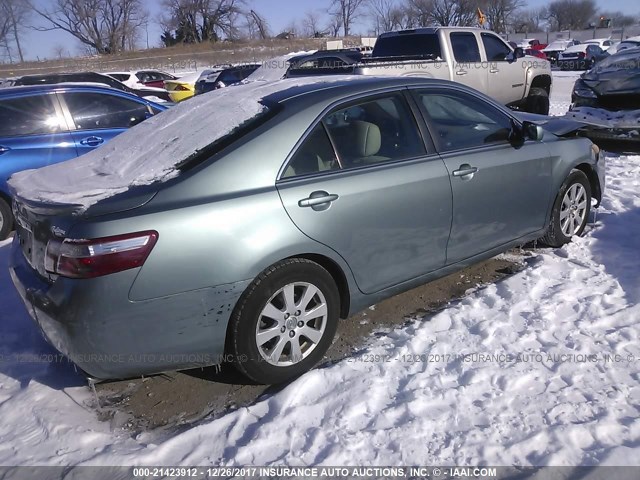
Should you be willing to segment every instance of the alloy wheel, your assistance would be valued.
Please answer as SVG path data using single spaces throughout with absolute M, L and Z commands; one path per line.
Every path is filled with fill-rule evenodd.
M 566 192 L 563 198 L 560 213 L 560 226 L 563 234 L 568 237 L 573 236 L 579 230 L 585 219 L 587 214 L 587 194 L 585 188 L 579 183 L 574 183 Z
M 323 337 L 327 324 L 328 311 L 326 298 L 321 290 L 313 284 L 305 282 L 295 282 L 286 285 L 278 290 L 267 302 L 260 314 L 256 328 L 255 337 L 258 350 L 262 358 L 270 364 L 279 367 L 290 366 L 303 360 L 314 350 Z

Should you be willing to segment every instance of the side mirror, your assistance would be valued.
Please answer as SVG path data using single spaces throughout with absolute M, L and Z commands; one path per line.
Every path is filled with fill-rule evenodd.
M 525 136 L 532 140 L 537 141 L 542 141 L 544 135 L 544 131 L 542 127 L 533 123 L 525 121 L 523 124 L 523 129 Z
M 520 47 L 516 47 L 514 51 L 515 58 L 521 58 L 525 56 L 525 54 L 524 49 Z

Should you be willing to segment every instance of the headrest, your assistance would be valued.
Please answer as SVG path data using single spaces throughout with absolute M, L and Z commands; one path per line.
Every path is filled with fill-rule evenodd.
M 375 155 L 379 152 L 381 145 L 381 136 L 379 127 L 372 123 L 357 120 L 353 122 L 350 128 L 354 133 L 354 145 L 356 156 L 361 157 L 366 157 Z

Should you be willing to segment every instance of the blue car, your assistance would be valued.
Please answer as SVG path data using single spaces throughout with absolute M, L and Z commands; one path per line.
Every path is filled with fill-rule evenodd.
M 56 84 L 5 88 L 0 89 L 0 240 L 7 238 L 13 227 L 10 196 L 7 181 L 12 174 L 22 170 L 33 169 L 70 159 L 84 154 L 107 142 L 118 134 L 167 108 L 133 95 L 107 87 L 84 84 Z

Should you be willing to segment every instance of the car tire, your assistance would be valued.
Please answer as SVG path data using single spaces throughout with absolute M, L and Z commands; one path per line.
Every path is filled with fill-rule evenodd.
M 6 239 L 9 235 L 13 228 L 13 218 L 10 206 L 6 201 L 0 198 L 0 241 Z
M 256 278 L 242 295 L 231 316 L 226 343 L 227 352 L 238 370 L 248 378 L 260 384 L 278 384 L 294 379 L 309 370 L 319 362 L 333 341 L 339 317 L 339 294 L 335 281 L 326 269 L 314 262 L 306 259 L 294 258 L 281 261 L 265 270 Z M 304 319 L 304 311 L 313 313 Z
M 548 115 L 550 106 L 549 97 L 547 90 L 537 87 L 533 87 L 530 91 L 528 96 L 526 100 L 525 110 L 528 112 L 537 114 Z
M 574 169 L 563 183 L 555 200 L 547 232 L 542 239 L 543 243 L 551 247 L 559 247 L 571 241 L 572 236 L 581 236 L 587 224 L 591 207 L 591 188 L 588 178 L 582 171 Z

